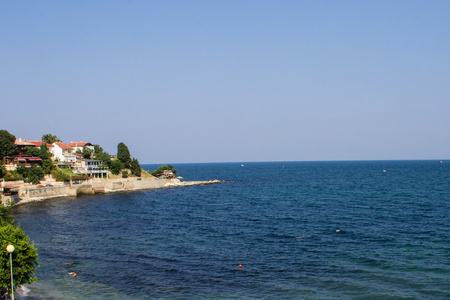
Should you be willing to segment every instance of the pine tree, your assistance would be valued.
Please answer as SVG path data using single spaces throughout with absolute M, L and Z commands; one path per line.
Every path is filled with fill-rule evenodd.
M 141 167 L 138 160 L 135 158 L 132 159 L 130 170 L 131 168 L 131 174 L 136 176 L 139 177 L 141 176 Z
M 132 162 L 130 153 L 128 147 L 122 142 L 118 144 L 118 147 L 117 158 L 124 164 L 125 168 L 129 168 Z

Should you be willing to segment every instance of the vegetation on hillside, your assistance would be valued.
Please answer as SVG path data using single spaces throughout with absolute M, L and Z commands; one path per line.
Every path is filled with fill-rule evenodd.
M 51 174 L 53 178 L 57 181 L 68 181 L 72 179 L 73 180 L 83 180 L 88 178 L 88 176 L 86 175 L 78 174 L 74 173 L 71 169 L 66 168 L 62 169 L 57 167 L 52 170 Z
M 82 179 L 83 175 L 76 174 L 71 171 L 58 169 L 53 162 L 51 153 L 46 145 L 61 141 L 56 135 L 50 134 L 46 134 L 41 137 L 43 142 L 40 148 L 30 146 L 26 148 L 27 155 L 41 158 L 40 162 L 30 168 L 27 168 L 19 166 L 15 171 L 6 171 L 1 160 L 5 156 L 15 154 L 17 148 L 15 144 L 16 137 L 5 130 L 0 130 L 0 177 L 8 181 L 23 180 L 37 184 L 40 178 L 47 174 L 51 174 L 56 180 L 61 181 L 73 179 Z M 94 151 L 86 147 L 76 152 L 82 154 L 85 159 L 89 159 L 93 158 L 102 161 L 102 167 L 108 168 L 112 174 L 117 175 L 121 174 L 125 177 L 132 176 L 141 177 L 143 171 L 138 160 L 132 157 L 128 148 L 122 141 L 117 147 L 117 157 L 111 161 L 111 155 L 103 150 L 100 145 L 94 145 Z M 121 171 L 126 170 L 126 172 Z

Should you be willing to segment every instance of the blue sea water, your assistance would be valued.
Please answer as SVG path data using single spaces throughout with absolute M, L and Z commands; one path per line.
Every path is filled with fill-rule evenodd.
M 450 163 L 435 161 L 357 161 L 351 162 L 282 162 L 260 163 L 186 164 L 173 165 L 185 180 L 226 180 L 219 184 L 48 200 L 15 207 L 13 215 L 38 248 L 40 266 L 37 270 L 38 281 L 29 286 L 27 292 L 17 299 L 328 299 L 450 299 Z M 143 165 L 148 169 L 157 169 L 155 165 Z M 77 272 L 77 277 L 68 276 L 68 272 Z

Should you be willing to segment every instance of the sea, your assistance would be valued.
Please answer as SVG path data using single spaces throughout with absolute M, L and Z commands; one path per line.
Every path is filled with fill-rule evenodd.
M 17 206 L 13 210 L 15 219 L 37 248 L 40 267 L 36 271 L 37 281 L 16 291 L 16 299 L 344 299 L 450 299 L 450 161 L 429 160 L 425 161 L 251 162 L 186 164 L 173 164 L 185 181 L 218 179 L 224 181 L 217 184 L 54 199 Z M 144 169 L 155 170 L 158 165 L 143 165 Z

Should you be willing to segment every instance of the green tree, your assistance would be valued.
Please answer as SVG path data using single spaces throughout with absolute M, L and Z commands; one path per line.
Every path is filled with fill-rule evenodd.
M 96 153 L 95 155 L 95 159 L 101 160 L 105 166 L 109 167 L 107 168 L 111 167 L 112 160 L 111 159 L 111 154 L 110 156 L 108 152 L 102 152 L 100 153 Z
M 118 144 L 118 148 L 117 157 L 124 165 L 127 168 L 129 168 L 131 163 L 131 156 L 128 147 L 122 142 Z
M 86 147 L 84 147 L 82 153 L 81 153 L 85 159 L 90 159 L 93 152 L 92 150 Z
M 44 160 L 45 159 L 51 159 L 51 153 L 48 148 L 46 144 L 44 142 L 40 147 L 40 152 L 39 157 Z
M 138 160 L 135 158 L 133 158 L 131 164 L 130 168 L 131 170 L 131 174 L 136 176 L 139 177 L 141 176 L 141 167 Z
M 51 153 L 45 143 L 43 143 L 40 148 L 39 151 L 39 156 L 42 160 L 41 162 L 41 166 L 45 174 L 50 174 L 54 166 L 53 160 L 51 158 Z
M 11 211 L 12 211 L 12 207 L 11 205 L 7 206 L 0 205 L 0 226 L 2 226 L 8 224 L 14 224 L 14 219 L 13 219 Z
M 52 160 L 50 159 L 43 159 L 41 163 L 41 167 L 43 170 L 45 174 L 50 174 L 54 167 L 54 164 Z
M 117 175 L 118 175 L 123 168 L 124 168 L 124 164 L 119 160 L 114 160 L 111 162 L 111 166 L 109 168 L 112 174 Z
M 30 242 L 29 237 L 25 234 L 21 228 L 15 225 L 11 213 L 11 208 L 0 206 L 0 288 L 9 289 L 11 292 L 11 274 L 9 271 L 11 267 L 10 253 L 6 251 L 7 245 L 13 245 L 15 249 L 12 255 L 14 272 L 13 273 L 13 280 L 15 288 L 24 284 L 29 284 L 37 280 L 35 276 L 34 278 L 35 268 L 39 266 L 37 258 L 38 255 L 35 247 Z
M 4 178 L 2 177 L 6 176 L 7 172 L 4 166 L 0 164 L 0 178 Z
M 24 149 L 26 149 L 26 153 L 29 155 L 30 155 L 34 157 L 39 157 L 41 153 L 39 148 L 32 146 L 28 146 Z
M 40 163 L 40 165 L 43 169 L 45 174 L 50 174 L 50 173 L 54 166 L 53 162 L 51 159 L 51 154 L 48 148 L 45 143 L 43 143 L 40 148 L 30 146 L 26 148 L 27 154 L 32 156 L 35 157 L 39 157 L 43 160 Z
M 165 165 L 161 166 L 156 170 L 151 173 L 154 176 L 158 176 L 162 175 L 165 170 L 171 170 L 175 176 L 177 176 L 177 172 L 173 166 L 171 165 Z
M 94 146 L 94 153 L 96 154 L 102 152 L 104 152 L 103 148 L 99 145 L 97 144 L 92 145 Z
M 6 156 L 14 154 L 16 150 L 16 146 L 15 143 L 16 137 L 5 130 L 0 130 L 0 160 L 1 160 Z
M 46 134 L 42 136 L 42 141 L 45 143 L 52 144 L 56 142 L 63 142 L 55 135 L 50 134 Z
M 22 166 L 19 166 L 15 171 L 25 178 L 27 178 L 29 182 L 31 182 L 34 184 L 39 184 L 40 182 L 40 178 L 42 178 L 45 174 L 44 169 L 39 166 L 33 166 L 30 168 L 26 168 Z
M 14 273 L 13 274 L 14 289 L 15 288 L 24 284 L 29 284 L 37 280 L 35 276 L 34 278 L 35 269 L 38 265 L 37 254 L 36 248 L 30 243 L 29 237 L 25 234 L 21 228 L 11 224 L 7 224 L 0 227 L 0 287 L 10 290 L 11 280 L 11 274 L 9 271 L 11 267 L 10 255 L 6 249 L 8 245 L 13 245 L 15 249 L 12 255 Z

